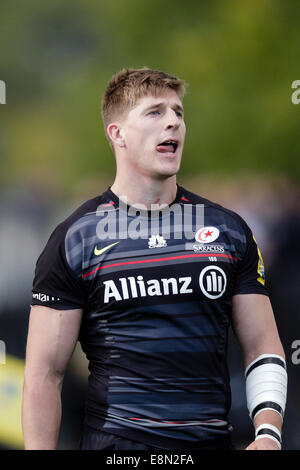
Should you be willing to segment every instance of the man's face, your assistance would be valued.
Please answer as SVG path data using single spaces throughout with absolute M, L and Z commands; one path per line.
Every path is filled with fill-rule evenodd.
M 181 101 L 175 91 L 170 90 L 162 93 L 156 96 L 151 95 L 147 95 L 139 99 L 135 107 L 131 109 L 123 120 L 121 125 L 125 148 L 128 159 L 128 164 L 134 166 L 135 171 L 145 176 L 151 176 L 157 178 L 165 178 L 176 174 L 180 167 L 181 160 L 186 130 L 183 115 L 183 106 Z

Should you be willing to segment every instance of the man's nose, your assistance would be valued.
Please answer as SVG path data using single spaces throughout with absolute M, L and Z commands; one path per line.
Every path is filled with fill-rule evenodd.
M 166 127 L 167 129 L 172 128 L 178 129 L 178 128 L 180 125 L 180 118 L 174 110 L 169 110 L 167 114 L 166 121 Z

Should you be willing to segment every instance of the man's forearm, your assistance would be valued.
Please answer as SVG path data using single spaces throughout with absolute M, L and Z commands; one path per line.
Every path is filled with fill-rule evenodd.
M 24 442 L 25 450 L 52 450 L 56 449 L 60 426 L 61 418 L 61 381 L 44 378 L 40 380 L 28 380 L 24 382 L 22 409 L 22 423 Z
M 272 424 L 273 425 L 277 427 L 280 432 L 281 432 L 282 428 L 282 418 L 279 414 L 274 411 L 270 410 L 262 410 L 255 418 L 253 423 L 255 428 L 255 429 L 260 425 L 266 423 Z

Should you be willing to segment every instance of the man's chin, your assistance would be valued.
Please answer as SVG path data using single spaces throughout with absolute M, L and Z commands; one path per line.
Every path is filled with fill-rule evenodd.
M 175 159 L 173 161 L 169 160 L 161 161 L 162 160 L 153 162 L 153 165 L 147 167 L 149 168 L 145 169 L 144 170 L 144 174 L 148 174 L 148 176 L 150 176 L 155 179 L 164 179 L 169 178 L 176 175 L 178 172 L 180 168 L 180 161 L 182 160 Z
M 177 174 L 180 168 L 180 159 L 179 161 L 177 157 L 176 159 L 172 160 L 166 160 L 168 159 L 159 162 L 155 169 L 161 176 L 162 177 L 169 177 L 173 176 Z
M 162 176 L 169 177 L 173 176 L 177 174 L 180 168 L 180 166 L 179 164 L 174 162 L 173 164 L 165 165 L 164 165 L 160 168 L 160 172 Z

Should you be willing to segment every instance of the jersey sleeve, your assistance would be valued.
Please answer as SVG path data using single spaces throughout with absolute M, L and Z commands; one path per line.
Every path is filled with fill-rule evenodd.
M 37 261 L 36 266 L 32 290 L 32 300 L 31 305 L 41 305 L 60 310 L 83 308 L 85 301 L 85 294 L 83 286 L 82 279 L 75 274 L 70 267 L 67 260 L 65 250 L 65 237 L 66 231 L 62 223 L 54 231 Z
M 233 295 L 238 294 L 249 294 L 254 293 L 268 295 L 268 291 L 265 282 L 265 277 L 264 264 L 262 256 L 254 236 L 251 230 L 245 222 L 244 224 L 246 235 L 246 247 L 245 252 L 241 260 L 239 261 Z

